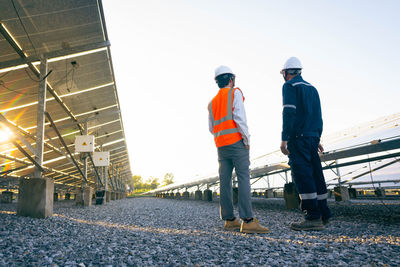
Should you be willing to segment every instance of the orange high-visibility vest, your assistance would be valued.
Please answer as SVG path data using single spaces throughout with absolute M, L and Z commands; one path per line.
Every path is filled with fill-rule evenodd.
M 234 92 L 236 89 L 241 90 L 238 88 L 221 88 L 218 93 L 209 104 L 208 108 L 211 115 L 213 128 L 214 140 L 217 147 L 227 146 L 236 143 L 242 139 L 242 135 L 239 133 L 236 122 L 233 119 L 233 102 Z

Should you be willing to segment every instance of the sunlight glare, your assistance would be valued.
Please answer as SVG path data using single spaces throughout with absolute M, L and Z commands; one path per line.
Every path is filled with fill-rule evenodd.
M 7 128 L 4 128 L 0 130 L 0 143 L 7 141 L 8 141 L 13 134 L 11 130 Z

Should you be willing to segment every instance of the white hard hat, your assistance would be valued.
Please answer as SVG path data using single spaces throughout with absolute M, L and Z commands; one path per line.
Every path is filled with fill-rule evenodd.
M 297 57 L 290 57 L 285 63 L 283 67 L 283 70 L 290 69 L 302 69 L 302 65 L 300 61 Z
M 216 68 L 215 73 L 215 78 L 220 75 L 225 74 L 234 74 L 230 68 L 226 66 L 218 66 L 220 67 Z

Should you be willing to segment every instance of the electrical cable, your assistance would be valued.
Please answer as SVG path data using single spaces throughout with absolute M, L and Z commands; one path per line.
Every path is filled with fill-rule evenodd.
M 15 5 L 14 0 L 11 0 L 13 7 L 17 15 L 20 22 L 27 37 L 34 51 L 36 56 L 38 56 L 38 54 L 34 45 L 33 44 L 33 43 L 28 33 L 27 32 L 27 31 L 24 24 L 23 23 L 18 11 L 17 10 Z
M 39 83 L 40 81 L 41 80 L 37 79 L 32 78 L 32 77 L 29 73 L 29 72 L 25 67 L 24 70 L 30 79 L 35 82 Z
M 67 91 L 70 92 L 73 86 L 74 78 L 75 66 L 73 65 L 71 70 L 68 73 L 68 62 L 67 60 L 65 61 L 66 65 L 65 72 L 66 70 L 65 78 L 65 82 Z M 68 83 L 68 76 L 72 71 L 71 80 L 71 85 L 69 88 Z

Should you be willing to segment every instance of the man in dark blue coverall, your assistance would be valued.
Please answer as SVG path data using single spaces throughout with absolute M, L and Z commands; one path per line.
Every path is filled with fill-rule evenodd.
M 301 73 L 302 67 L 301 62 L 295 57 L 291 57 L 286 62 L 281 72 L 285 80 L 282 91 L 283 97 L 283 121 L 282 140 L 280 148 L 283 154 L 288 155 L 293 179 L 301 199 L 301 207 L 305 214 L 305 220 L 291 224 L 290 227 L 294 230 L 323 230 L 328 221 L 331 216 L 331 213 L 327 205 L 327 189 L 318 152 L 323 152 L 323 148 L 320 142 L 323 126 L 320 101 L 318 92 L 312 85 L 302 79 Z

